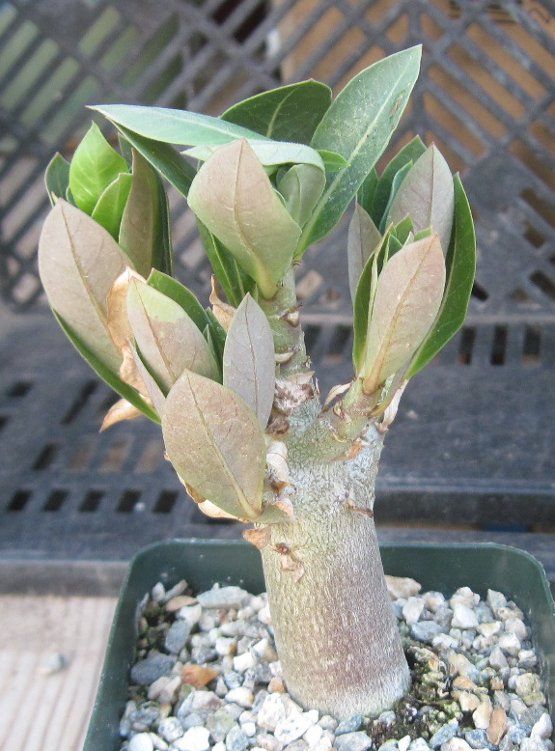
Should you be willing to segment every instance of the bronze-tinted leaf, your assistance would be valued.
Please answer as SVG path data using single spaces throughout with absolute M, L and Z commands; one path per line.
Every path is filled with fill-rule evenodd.
M 260 307 L 248 293 L 233 316 L 226 339 L 223 358 L 223 383 L 240 395 L 256 414 L 263 429 L 267 426 L 273 402 L 275 381 L 275 358 L 273 336 L 268 320 Z
M 109 292 L 115 280 L 125 269 L 129 262 L 110 234 L 82 211 L 60 199 L 45 220 L 40 237 L 38 259 L 40 276 L 50 305 L 72 329 L 91 352 L 116 373 L 121 361 L 121 355 L 110 334 L 107 321 L 107 302 Z
M 171 299 L 141 280 L 133 278 L 129 285 L 127 300 L 127 310 L 129 322 L 139 351 L 147 367 L 162 390 L 167 393 L 186 368 L 209 378 L 217 378 L 219 373 L 217 365 L 202 334 L 196 325 L 179 305 Z
M 168 456 L 181 478 L 203 498 L 208 499 L 224 511 L 242 519 L 255 519 L 261 512 L 266 451 L 265 440 L 256 415 L 234 391 L 190 371 L 185 371 L 168 394 L 162 420 L 163 435 Z
M 100 432 L 103 432 L 114 425 L 123 421 L 136 419 L 142 415 L 141 411 L 139 410 L 125 399 L 120 399 L 109 409 L 105 416 L 101 425 Z
M 377 246 L 381 239 L 381 235 L 370 216 L 357 202 L 349 225 L 348 234 L 348 272 L 351 297 L 354 304 L 358 283 L 365 265 L 372 252 Z
M 454 203 L 454 193 L 453 180 L 449 166 L 436 146 L 432 144 L 417 160 L 401 183 L 389 210 L 387 223 L 399 224 L 406 216 L 411 216 L 414 234 L 429 228 L 439 235 L 443 251 L 447 254 L 453 221 Z
M 445 284 L 445 263 L 438 235 L 434 235 L 405 246 L 388 261 L 379 277 L 369 326 L 361 375 L 364 379 L 364 390 L 371 394 L 390 376 L 406 365 L 429 331 L 440 306 Z
M 241 140 L 219 148 L 209 160 L 201 167 L 190 188 L 188 196 L 189 205 L 200 220 L 225 246 L 234 256 L 242 269 L 255 280 L 263 296 L 270 298 L 275 294 L 278 282 L 282 279 L 291 262 L 301 231 L 280 200 L 263 168 L 246 140 Z

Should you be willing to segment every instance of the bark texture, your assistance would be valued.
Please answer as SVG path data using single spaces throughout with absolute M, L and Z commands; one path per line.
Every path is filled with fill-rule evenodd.
M 318 440 L 310 441 L 307 433 L 288 443 L 289 465 L 294 494 L 295 524 L 271 525 L 271 543 L 262 552 L 264 569 L 277 646 L 288 690 L 293 697 L 306 707 L 315 708 L 339 718 L 346 718 L 356 713 L 376 714 L 392 706 L 409 688 L 410 677 L 385 581 L 372 515 L 375 481 L 383 437 L 371 426 L 353 458 L 352 454 L 331 461 L 323 456 Z

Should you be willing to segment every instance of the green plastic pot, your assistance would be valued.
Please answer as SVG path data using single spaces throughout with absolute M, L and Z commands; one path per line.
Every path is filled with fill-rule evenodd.
M 155 544 L 139 552 L 132 561 L 122 589 L 110 635 L 96 699 L 83 751 L 117 751 L 120 745 L 119 721 L 127 699 L 128 673 L 133 659 L 136 634 L 136 618 L 138 606 L 145 593 L 161 580 L 168 588 L 184 577 L 194 590 L 205 590 L 216 582 L 239 585 L 253 593 L 259 593 L 264 587 L 260 556 L 254 547 L 241 541 L 199 540 L 177 540 Z M 467 586 L 484 596 L 488 588 L 501 591 L 512 598 L 524 612 L 531 626 L 534 642 L 540 653 L 542 662 L 542 675 L 552 714 L 555 702 L 555 607 L 543 567 L 534 557 L 521 550 L 493 543 L 440 545 L 432 544 L 383 545 L 381 551 L 385 572 L 392 575 L 413 577 L 422 584 L 424 590 L 434 590 L 449 594 L 459 587 Z

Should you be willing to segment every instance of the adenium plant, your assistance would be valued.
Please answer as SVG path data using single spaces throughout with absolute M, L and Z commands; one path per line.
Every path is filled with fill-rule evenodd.
M 167 456 L 194 502 L 208 515 L 251 523 L 243 535 L 261 550 L 278 651 L 289 692 L 304 705 L 342 717 L 388 709 L 409 687 L 409 672 L 388 597 L 373 521 L 374 486 L 384 434 L 392 423 L 405 386 L 453 336 L 464 320 L 475 271 L 475 242 L 471 212 L 459 176 L 453 176 L 439 149 L 414 137 L 379 173 L 375 166 L 400 119 L 418 75 L 421 50 L 417 46 L 377 62 L 354 77 L 333 101 L 329 87 L 312 80 L 285 86 L 241 101 L 217 117 L 154 107 L 106 105 L 92 107 L 118 129 L 120 154 L 93 123 L 69 163 L 56 154 L 46 172 L 46 185 L 53 207 L 43 226 L 39 249 L 39 272 L 54 315 L 81 355 L 121 397 L 105 418 L 104 427 L 142 414 L 161 425 Z M 304 342 L 295 287 L 295 269 L 309 246 L 326 236 L 350 210 L 347 248 L 337 248 L 338 260 L 346 258 L 354 313 L 353 379 L 322 399 Z M 172 275 L 172 252 L 166 182 L 176 189 L 192 209 L 214 274 L 209 308 Z

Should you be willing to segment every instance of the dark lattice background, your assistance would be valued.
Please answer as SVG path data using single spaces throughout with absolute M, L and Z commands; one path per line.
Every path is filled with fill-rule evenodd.
M 555 363 L 555 289 L 553 113 L 555 3 L 545 0 L 507 0 L 503 2 L 425 0 L 197 0 L 12 0 L 0 4 L 0 288 L 7 307 L 0 370 L 5 388 L 0 397 L 0 435 L 4 440 L 0 469 L 1 546 L 49 551 L 53 534 L 64 534 L 65 553 L 91 554 L 104 544 L 113 553 L 118 520 L 124 513 L 136 539 L 123 543 L 125 554 L 141 541 L 185 529 L 204 534 L 197 511 L 178 500 L 178 482 L 162 461 L 159 437 L 149 424 L 119 426 L 100 440 L 94 435 L 101 411 L 111 402 L 106 389 L 91 380 L 41 310 L 35 255 L 40 222 L 47 207 L 42 181 L 43 170 L 55 148 L 70 156 L 89 119 L 84 104 L 103 101 L 155 103 L 217 114 L 238 99 L 285 82 L 312 77 L 331 83 L 336 92 L 350 77 L 376 59 L 417 42 L 424 43 L 423 72 L 393 145 L 397 147 L 416 133 L 437 142 L 453 167 L 462 171 L 476 217 L 479 242 L 479 269 L 467 326 L 430 369 L 408 391 L 385 457 L 381 481 L 384 521 L 507 526 L 525 534 L 555 524 L 553 367 Z M 344 265 L 344 226 L 320 247 L 309 251 L 298 278 L 310 341 L 325 385 L 349 377 L 350 309 Z M 206 289 L 209 271 L 185 203 L 174 197 L 174 238 L 179 252 L 178 275 L 198 292 Z M 56 527 L 49 512 L 65 510 L 64 526 Z

